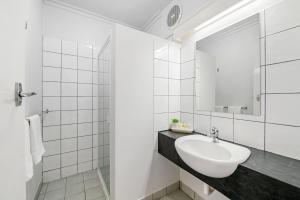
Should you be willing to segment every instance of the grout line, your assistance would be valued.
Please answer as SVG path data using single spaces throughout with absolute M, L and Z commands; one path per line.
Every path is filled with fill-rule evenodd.
M 267 106 L 267 94 L 266 96 L 267 88 L 267 67 L 266 67 L 265 68 L 265 78 L 264 83 L 265 81 L 264 91 L 265 95 L 264 102 L 264 122 L 266 122 L 267 116 L 266 108 Z M 264 35 L 265 33 L 264 44 L 265 42 L 264 49 L 265 65 L 265 67 L 267 63 L 267 45 L 266 28 L 266 10 L 263 11 L 264 17 L 264 30 L 265 28 Z M 266 123 L 264 123 L 264 152 L 266 149 Z

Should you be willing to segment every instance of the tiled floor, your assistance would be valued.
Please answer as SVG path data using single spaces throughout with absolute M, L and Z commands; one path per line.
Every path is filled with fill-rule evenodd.
M 180 190 L 178 190 L 174 192 L 170 194 L 169 194 L 166 196 L 160 199 L 161 200 L 193 200 L 184 193 Z
M 90 171 L 80 174 L 72 176 L 51 182 L 47 183 L 42 186 L 41 192 L 38 200 L 106 200 L 105 195 L 102 189 L 98 176 L 97 171 L 93 170 L 95 171 Z

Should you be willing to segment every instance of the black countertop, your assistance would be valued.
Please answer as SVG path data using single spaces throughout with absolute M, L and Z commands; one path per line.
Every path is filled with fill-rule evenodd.
M 239 165 L 236 171 L 231 176 L 224 178 L 212 178 L 199 173 L 192 169 L 182 161 L 176 151 L 174 143 L 176 139 L 188 135 L 186 134 L 175 133 L 170 131 L 160 131 L 158 138 L 158 149 L 159 153 L 176 164 L 177 165 L 213 187 L 231 199 L 253 199 L 257 200 L 276 199 L 280 200 L 287 199 L 300 200 L 300 161 L 268 152 L 249 147 L 248 147 L 251 151 L 251 155 L 247 161 Z

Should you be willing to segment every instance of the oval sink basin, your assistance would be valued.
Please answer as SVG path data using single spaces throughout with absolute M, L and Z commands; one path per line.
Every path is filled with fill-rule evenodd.
M 245 162 L 249 157 L 251 153 L 249 149 L 238 145 L 223 141 L 219 140 L 219 142 L 217 143 L 212 142 L 212 138 L 206 136 L 200 135 L 191 135 L 178 138 L 175 142 L 175 147 L 181 159 L 189 166 L 196 171 L 204 175 L 216 178 L 223 178 L 231 175 L 236 169 L 239 164 Z

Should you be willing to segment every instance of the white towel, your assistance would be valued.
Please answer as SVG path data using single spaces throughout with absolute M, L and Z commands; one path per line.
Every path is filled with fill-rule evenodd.
M 24 120 L 25 132 L 25 175 L 26 181 L 28 181 L 32 178 L 33 174 L 33 164 L 31 152 L 30 141 L 30 135 L 29 124 L 27 120 Z
M 230 113 L 241 114 L 241 106 L 229 106 L 228 109 L 229 114 Z
M 224 112 L 224 106 L 215 106 L 215 112 Z
M 30 124 L 30 141 L 31 151 L 32 157 L 34 164 L 38 164 L 42 159 L 42 155 L 46 152 L 45 151 L 42 141 L 41 125 L 41 121 L 39 115 L 33 115 L 33 116 L 26 118 L 29 120 Z

